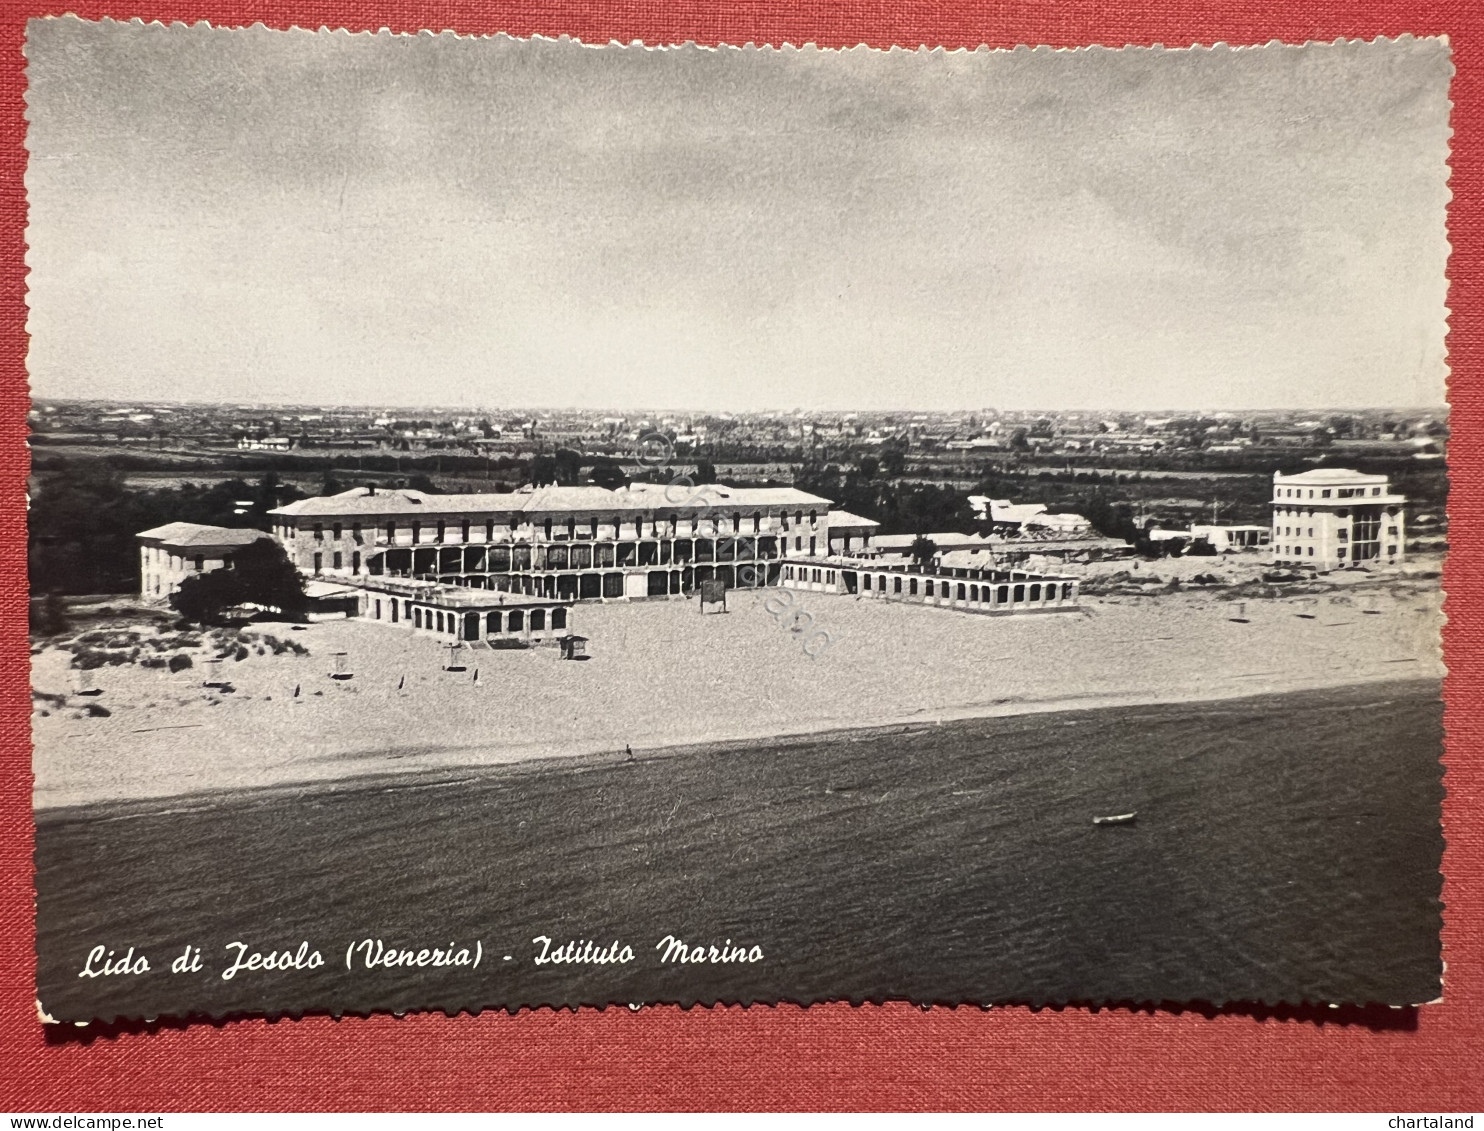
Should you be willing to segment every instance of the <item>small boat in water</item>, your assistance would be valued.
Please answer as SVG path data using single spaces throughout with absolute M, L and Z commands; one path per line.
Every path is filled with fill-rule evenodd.
M 1137 814 L 1133 812 L 1123 814 L 1093 817 L 1093 823 L 1096 825 L 1113 825 L 1130 824 L 1135 822 Z

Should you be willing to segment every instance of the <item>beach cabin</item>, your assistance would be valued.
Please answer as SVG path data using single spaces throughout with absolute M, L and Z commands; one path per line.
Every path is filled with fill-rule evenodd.
M 572 633 L 573 601 L 472 587 L 446 585 L 415 579 L 376 578 L 357 587 L 361 593 L 361 615 L 367 619 L 443 640 L 469 643 L 515 641 L 533 644 L 558 641 Z

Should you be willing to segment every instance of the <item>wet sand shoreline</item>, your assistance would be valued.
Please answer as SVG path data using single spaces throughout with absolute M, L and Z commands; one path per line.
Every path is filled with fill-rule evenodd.
M 895 737 L 908 741 L 919 735 L 1002 720 L 1024 720 L 1034 716 L 1048 716 L 1048 726 L 1086 712 L 1146 708 L 1153 710 L 1207 707 L 1241 716 L 1243 706 L 1260 709 L 1275 697 L 1272 692 L 1197 699 L 1183 698 L 1072 702 L 1076 698 L 1016 705 L 1019 709 L 983 711 L 968 707 L 950 715 L 896 719 L 854 727 L 841 727 L 758 737 L 736 737 L 633 750 L 631 759 L 624 752 L 607 749 L 471 762 L 429 768 L 348 774 L 330 779 L 281 782 L 262 786 L 217 788 L 191 793 L 37 807 L 36 821 L 54 824 L 81 821 L 127 820 L 137 816 L 195 812 L 235 801 L 264 802 L 281 797 L 311 797 L 363 791 L 401 791 L 517 779 L 523 775 L 562 772 L 574 775 L 629 764 L 650 764 L 672 759 L 767 752 L 771 755 L 813 746 L 873 743 Z M 1310 688 L 1289 694 L 1302 696 L 1330 690 L 1341 696 L 1394 694 L 1403 699 L 1442 697 L 1440 679 L 1399 679 L 1360 682 L 1328 688 Z
M 553 649 L 476 655 L 462 674 L 444 671 L 437 641 L 364 621 L 325 622 L 297 634 L 312 655 L 257 657 L 223 664 L 236 692 L 226 696 L 202 687 L 203 672 L 164 673 L 110 668 L 98 672 L 111 717 L 33 716 L 37 809 L 268 787 L 300 788 L 381 775 L 549 760 L 614 756 L 807 738 L 821 734 L 1090 707 L 1189 702 L 1414 678 L 1440 678 L 1438 589 L 1418 587 L 1386 597 L 1382 615 L 1363 615 L 1346 595 L 1248 602 L 1244 610 L 1208 592 L 1092 600 L 1085 612 L 1052 617 L 993 619 L 822 594 L 803 594 L 819 623 L 841 634 L 837 647 L 811 660 L 750 594 L 738 597 L 732 614 L 699 617 L 689 602 L 579 607 L 577 630 L 591 637 L 594 657 L 586 663 L 559 662 Z M 65 652 L 35 656 L 33 677 L 42 692 L 66 683 Z M 329 654 L 347 651 L 355 674 L 349 682 L 329 679 Z

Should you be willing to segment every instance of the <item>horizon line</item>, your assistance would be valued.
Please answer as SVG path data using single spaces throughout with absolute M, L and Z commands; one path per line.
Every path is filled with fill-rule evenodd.
M 1451 413 L 1452 404 L 1377 404 L 1358 406 L 1328 405 L 1215 407 L 1153 406 L 1117 408 L 1097 407 L 1052 407 L 1000 408 L 986 405 L 956 408 L 800 408 L 713 409 L 665 407 L 621 408 L 614 406 L 591 407 L 521 404 L 499 407 L 435 404 L 391 405 L 368 402 L 324 402 L 200 400 L 157 398 L 152 399 L 31 395 L 32 407 L 44 402 L 154 406 L 184 406 L 206 408 L 360 410 L 379 413 L 420 411 L 469 415 L 520 412 L 583 413 L 607 413 L 626 416 L 668 414 L 752 416 L 765 415 L 899 415 L 903 414 L 944 415 L 987 413 L 1043 414 L 1078 413 L 1206 415 L 1253 413 L 1328 413 L 1332 414 L 1378 412 Z

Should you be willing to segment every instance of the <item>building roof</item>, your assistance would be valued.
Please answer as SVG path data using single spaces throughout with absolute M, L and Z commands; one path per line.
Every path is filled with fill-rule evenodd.
M 970 569 L 997 570 L 1008 575 L 1012 570 L 1028 580 L 1054 579 L 1069 580 L 1071 575 L 1026 571 L 1021 565 L 997 564 L 992 555 L 986 552 L 974 556 L 974 551 L 954 551 L 939 555 L 936 565 L 923 567 L 898 559 L 865 559 L 842 555 L 808 555 L 786 559 L 788 565 L 828 566 L 839 569 L 874 573 L 899 574 L 911 576 L 953 578 L 950 569 Z
M 1000 540 L 992 542 L 992 548 L 1004 554 L 1027 555 L 1052 555 L 1060 553 L 1084 553 L 1096 551 L 1121 552 L 1133 553 L 1132 546 L 1120 538 L 1094 537 L 1030 539 L 1025 538 Z
M 560 512 L 636 511 L 742 508 L 764 506 L 789 506 L 819 510 L 828 508 L 830 500 L 793 488 L 743 488 L 721 483 L 698 485 L 677 482 L 669 484 L 634 483 L 625 488 L 613 490 L 595 486 L 549 486 L 518 491 L 513 497 L 526 500 L 519 509 L 527 513 Z
M 1039 503 L 1027 503 L 1015 504 L 1006 499 L 996 499 L 979 495 L 970 495 L 967 500 L 976 510 L 987 513 L 994 521 L 1009 522 L 1024 522 L 1046 513 L 1048 507 Z
M 932 541 L 939 551 L 943 550 L 991 545 L 990 540 L 982 535 L 946 532 L 944 533 L 932 533 L 922 536 Z M 891 549 L 909 550 L 919 536 L 915 534 L 899 534 L 897 535 L 882 535 L 875 538 L 875 548 L 884 550 Z
M 937 560 L 941 568 L 976 568 L 993 567 L 996 563 L 994 549 L 987 545 L 977 547 L 947 551 L 941 554 Z
M 502 608 L 538 608 L 571 607 L 574 598 L 531 595 L 499 590 L 447 585 L 421 579 L 373 577 L 355 580 L 355 588 L 395 598 L 406 598 L 422 604 L 466 610 L 490 610 Z
M 874 529 L 879 527 L 879 522 L 842 510 L 829 510 L 828 515 L 828 524 L 831 529 Z
M 229 528 L 184 522 L 174 522 L 136 534 L 137 539 L 157 541 L 166 546 L 178 548 L 211 547 L 238 547 L 247 545 L 272 536 L 260 530 L 244 528 Z
M 1020 568 L 1007 563 L 1000 563 L 989 547 L 980 549 L 958 550 L 945 553 L 938 558 L 937 565 L 939 570 L 970 569 L 997 569 L 1003 571 Z M 1066 575 L 1037 573 L 1032 577 L 1061 579 Z
M 512 508 L 507 501 L 507 507 L 526 513 L 556 512 L 560 513 L 636 509 L 651 509 L 655 506 L 675 505 L 666 502 L 663 488 L 643 493 L 650 501 L 647 507 L 632 507 L 624 505 L 635 491 L 625 492 L 592 485 L 578 486 L 548 485 L 516 491 L 506 499 L 516 502 Z M 684 502 L 697 489 L 680 484 L 671 491 L 671 498 Z
M 319 580 L 311 580 L 304 583 L 304 597 L 314 601 L 332 598 L 358 595 L 360 591 L 358 587 Z
M 615 490 L 592 485 L 526 487 L 516 492 L 440 495 L 405 489 L 354 488 L 334 495 L 303 499 L 272 510 L 270 514 L 294 517 L 346 517 L 358 515 L 405 516 L 422 514 L 517 513 L 534 514 L 549 513 L 642 512 L 673 509 L 678 511 L 783 506 L 820 510 L 829 508 L 829 500 L 792 488 L 741 488 L 723 484 L 702 485 L 637 483 Z
M 979 495 L 971 495 L 967 499 L 981 515 L 986 515 L 995 523 L 1013 523 L 1023 525 L 1038 525 L 1061 529 L 1066 529 L 1087 526 L 1089 521 L 1080 514 L 1064 513 L 1049 513 L 1046 505 L 1039 503 L 1013 503 L 1008 500 L 999 500 Z
M 1335 468 L 1316 468 L 1291 475 L 1285 475 L 1280 472 L 1274 472 L 1274 481 L 1287 484 L 1328 485 L 1362 482 L 1370 484 L 1386 483 L 1387 475 L 1364 473 L 1349 469 Z
M 1367 494 L 1360 499 L 1334 497 L 1318 499 L 1304 498 L 1301 505 L 1305 507 L 1333 508 L 1357 505 L 1362 501 L 1367 505 L 1401 506 L 1407 504 L 1406 496 L 1391 493 L 1388 476 L 1381 474 L 1370 474 L 1342 468 L 1317 468 L 1290 476 L 1274 473 L 1275 489 L 1292 485 L 1309 489 L 1308 494 L 1314 495 L 1314 488 L 1344 488 L 1348 487 L 1383 488 L 1382 494 Z M 1278 496 L 1271 504 L 1276 507 L 1292 505 L 1288 500 Z
M 290 516 L 331 516 L 365 514 L 373 515 L 386 514 L 417 513 L 426 508 L 425 501 L 430 497 L 425 492 L 404 489 L 354 488 L 334 495 L 302 499 L 271 510 L 270 514 Z M 457 496 L 461 499 L 485 498 L 481 496 Z M 504 509 L 519 509 L 508 505 Z

